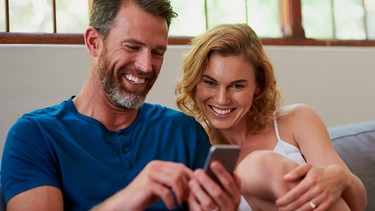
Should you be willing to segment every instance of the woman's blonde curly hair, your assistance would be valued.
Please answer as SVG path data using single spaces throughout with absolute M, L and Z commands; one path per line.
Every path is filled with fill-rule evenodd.
M 196 89 L 197 85 L 201 80 L 203 72 L 206 70 L 210 57 L 214 53 L 224 56 L 233 55 L 243 55 L 249 63 L 253 65 L 255 72 L 256 82 L 260 92 L 254 96 L 253 103 L 248 113 L 249 125 L 250 129 L 255 133 L 261 131 L 269 121 L 274 118 L 274 113 L 280 104 L 281 94 L 278 90 L 274 73 L 273 68 L 264 50 L 260 40 L 254 31 L 246 24 L 221 24 L 192 40 L 192 48 L 185 57 L 183 64 L 183 76 L 176 85 L 175 93 L 176 97 L 176 103 L 179 109 L 188 115 L 192 116 L 206 128 L 209 135 L 210 125 L 199 109 L 196 102 Z M 212 142 L 214 138 L 210 137 Z

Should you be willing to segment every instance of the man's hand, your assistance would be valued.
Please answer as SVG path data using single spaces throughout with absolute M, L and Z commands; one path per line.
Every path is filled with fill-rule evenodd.
M 213 161 L 210 166 L 214 173 L 215 173 L 221 184 L 222 185 L 218 184 L 213 180 L 201 169 L 197 169 L 194 173 L 193 177 L 189 183 L 190 188 L 189 205 L 190 210 L 220 210 L 231 211 L 237 210 L 241 199 L 240 188 L 240 182 L 238 177 L 234 174 L 229 174 L 221 163 Z
M 183 202 L 188 200 L 189 190 L 188 182 L 193 177 L 193 172 L 183 164 L 163 161 L 153 161 L 148 164 L 132 182 L 126 187 L 92 210 L 110 210 L 114 209 L 119 210 L 143 210 L 161 199 L 166 205 L 168 209 L 173 209 L 178 204 L 182 204 Z

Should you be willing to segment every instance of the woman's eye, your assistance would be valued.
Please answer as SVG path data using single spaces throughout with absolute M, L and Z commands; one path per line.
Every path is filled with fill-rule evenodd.
M 238 84 L 234 84 L 231 86 L 235 89 L 241 89 L 245 86 L 244 85 Z
M 212 86 L 215 84 L 213 81 L 207 80 L 203 80 L 203 83 L 207 85 Z

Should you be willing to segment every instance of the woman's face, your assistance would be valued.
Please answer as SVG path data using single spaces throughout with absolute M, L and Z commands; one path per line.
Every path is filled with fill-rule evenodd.
M 198 107 L 209 122 L 210 126 L 219 129 L 229 129 L 243 124 L 246 125 L 246 118 L 244 118 L 250 109 L 253 101 L 254 94 L 259 92 L 256 84 L 254 67 L 241 55 L 222 56 L 217 54 L 214 54 L 210 57 L 207 69 L 203 73 L 201 80 L 197 85 L 196 94 L 196 99 Z

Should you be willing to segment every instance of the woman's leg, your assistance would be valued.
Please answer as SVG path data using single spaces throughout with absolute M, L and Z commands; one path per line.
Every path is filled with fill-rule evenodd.
M 271 151 L 261 150 L 263 151 L 255 151 L 244 158 L 239 164 L 236 169 L 237 174 L 241 180 L 241 190 L 244 197 L 251 206 L 253 210 L 278 210 L 274 202 L 280 197 L 284 195 L 290 190 L 297 185 L 299 181 L 289 182 L 284 181 L 283 176 L 298 165 L 297 163 L 278 154 Z M 350 210 L 343 199 L 341 199 L 329 210 Z
M 253 210 L 277 210 L 275 203 L 276 200 L 297 184 L 298 183 L 291 183 L 283 181 L 283 175 L 290 170 L 294 168 L 299 164 L 271 151 L 255 151 L 244 158 L 239 164 L 236 169 L 237 174 L 241 180 L 241 187 L 243 196 L 251 206 Z

